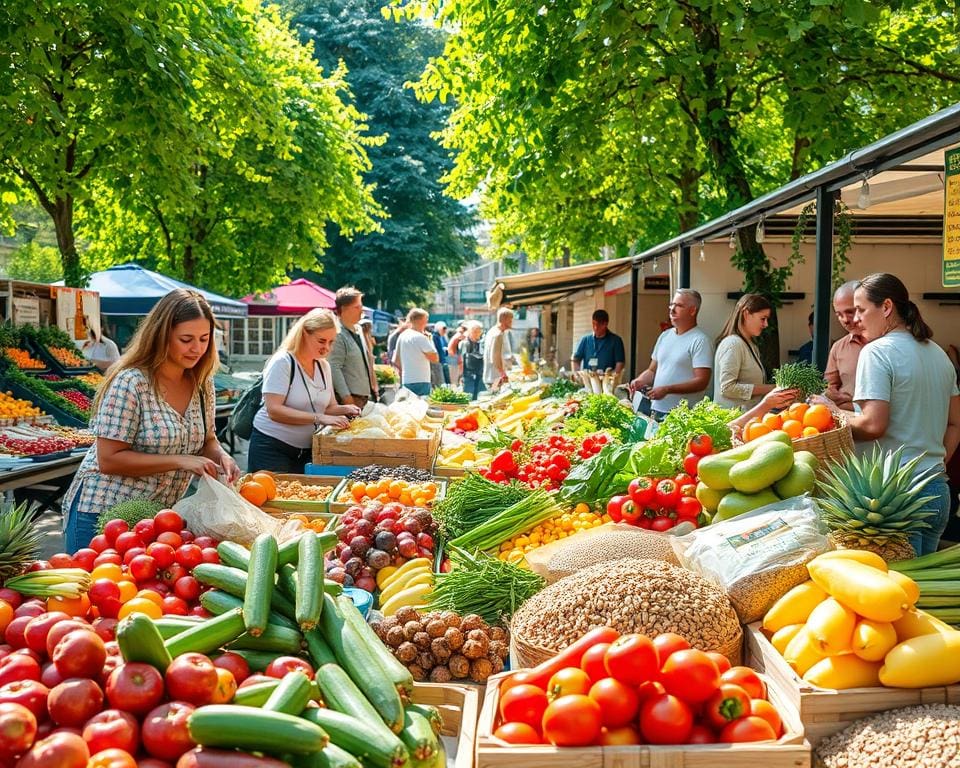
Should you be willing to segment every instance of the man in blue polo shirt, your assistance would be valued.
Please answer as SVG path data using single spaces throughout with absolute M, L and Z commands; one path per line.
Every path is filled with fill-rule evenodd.
M 575 372 L 583 368 L 587 370 L 604 371 L 609 368 L 618 373 L 623 369 L 625 362 L 624 344 L 621 338 L 608 330 L 609 316 L 605 310 L 597 309 L 592 316 L 593 333 L 583 336 L 580 340 L 572 359 L 572 367 Z

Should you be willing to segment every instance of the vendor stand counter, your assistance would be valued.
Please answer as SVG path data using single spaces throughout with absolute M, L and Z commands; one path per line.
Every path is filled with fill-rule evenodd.
M 85 450 L 72 452 L 69 456 L 43 461 L 24 459 L 3 463 L 0 467 L 0 492 L 13 491 L 16 503 L 35 502 L 40 506 L 36 511 L 37 515 L 51 508 L 63 495 L 69 486 L 86 452 Z

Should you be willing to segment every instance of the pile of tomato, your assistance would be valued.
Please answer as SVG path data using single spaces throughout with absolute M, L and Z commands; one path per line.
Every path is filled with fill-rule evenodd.
M 540 442 L 528 446 L 520 439 L 514 440 L 510 447 L 499 452 L 492 461 L 489 468 L 480 470 L 481 475 L 492 481 L 505 484 L 515 480 L 534 488 L 542 488 L 546 490 L 557 490 L 574 465 L 595 455 L 611 440 L 604 432 L 585 437 L 582 442 L 560 435 L 553 435 Z
M 493 736 L 513 745 L 549 743 L 556 746 L 731 743 L 775 740 L 783 734 L 783 725 L 777 710 L 767 699 L 766 683 L 750 667 L 733 667 L 722 654 L 694 649 L 679 635 L 668 633 L 651 639 L 641 634 L 619 635 L 614 629 L 603 627 L 594 630 L 550 660 L 536 668 L 515 673 L 500 683 L 499 720 Z
M 623 522 L 646 529 L 663 532 L 683 523 L 689 523 L 698 528 L 701 523 L 702 504 L 696 499 L 697 468 L 701 458 L 713 452 L 713 443 L 709 435 L 699 435 L 691 439 L 683 465 L 685 470 L 673 477 L 662 478 L 646 476 L 635 478 L 629 483 L 626 495 L 615 495 L 608 501 L 606 512 L 616 522 Z

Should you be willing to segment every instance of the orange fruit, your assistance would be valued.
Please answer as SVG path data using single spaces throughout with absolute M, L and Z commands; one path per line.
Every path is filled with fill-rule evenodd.
M 399 481 L 391 482 L 388 488 L 388 494 L 390 498 L 395 500 L 399 498 L 404 490 L 403 486 Z
M 784 421 L 781 428 L 785 432 L 793 439 L 796 439 L 802 436 L 803 428 L 802 422 L 791 418 Z
M 142 613 L 154 619 L 159 619 L 162 615 L 162 608 L 151 600 L 139 597 L 135 597 L 122 605 L 118 614 L 118 618 L 122 619 L 135 612 Z
M 271 475 L 264 472 L 258 472 L 253 474 L 251 480 L 261 485 L 267 493 L 267 500 L 271 500 L 276 497 L 277 491 L 275 480 Z
M 811 437 L 820 434 L 820 430 L 812 426 L 808 426 L 803 428 L 802 437 Z
M 4 600 L 0 599 L 0 635 L 4 632 L 7 626 L 12 620 L 14 616 L 14 610 L 12 606 Z
M 404 491 L 399 498 L 400 503 L 406 506 L 411 506 L 413 499 L 408 491 Z
M 366 484 L 363 482 L 354 482 L 352 485 L 350 490 L 354 500 L 358 502 L 362 500 L 366 494 L 367 490 Z
M 77 598 L 63 597 L 51 597 L 46 600 L 47 612 L 61 611 L 73 617 L 85 617 L 90 608 L 90 602 L 86 595 L 81 595 Z
M 252 481 L 247 481 L 241 485 L 239 492 L 241 496 L 256 506 L 261 506 L 266 502 L 268 497 L 266 488 L 258 482 Z
M 782 420 L 780 415 L 775 413 L 766 413 L 762 419 L 762 423 L 772 431 L 781 429 L 782 425 Z
M 804 416 L 810 405 L 804 402 L 797 402 L 790 405 L 786 412 L 788 419 L 796 420 L 802 422 Z
M 828 430 L 833 420 L 829 409 L 825 405 L 817 404 L 810 407 L 804 415 L 802 424 L 806 427 L 814 427 L 820 432 Z
M 751 441 L 757 438 L 770 433 L 772 430 L 766 424 L 755 422 L 749 425 L 744 431 L 744 437 L 747 442 Z
M 113 563 L 104 563 L 95 567 L 91 573 L 91 580 L 95 581 L 98 579 L 105 578 L 118 583 L 124 575 L 121 566 Z
M 134 582 L 125 579 L 117 582 L 120 591 L 120 595 L 119 599 L 121 603 L 125 603 L 137 596 L 138 588 Z
M 137 592 L 135 596 L 138 599 L 147 599 L 162 607 L 163 603 L 163 597 L 158 593 L 149 589 L 144 589 Z

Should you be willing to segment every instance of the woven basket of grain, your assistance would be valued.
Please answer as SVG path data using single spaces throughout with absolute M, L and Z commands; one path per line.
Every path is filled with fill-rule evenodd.
M 691 572 L 663 561 L 626 558 L 589 567 L 550 585 L 526 602 L 513 617 L 511 631 L 516 666 L 535 665 L 571 644 L 591 629 L 600 626 L 609 626 L 623 633 L 639 632 L 652 637 L 664 632 L 674 632 L 684 637 L 694 648 L 721 652 L 734 664 L 740 664 L 742 652 L 742 629 L 728 597 L 723 590 Z

